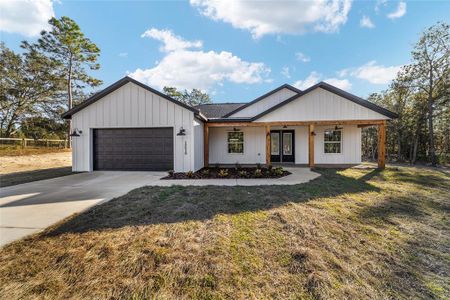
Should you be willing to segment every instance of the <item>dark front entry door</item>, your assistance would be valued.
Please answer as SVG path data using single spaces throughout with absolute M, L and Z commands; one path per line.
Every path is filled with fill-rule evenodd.
M 94 170 L 137 170 L 164 171 L 173 169 L 173 128 L 126 128 L 122 129 L 93 129 L 93 156 Z
M 271 130 L 271 162 L 295 162 L 295 130 Z

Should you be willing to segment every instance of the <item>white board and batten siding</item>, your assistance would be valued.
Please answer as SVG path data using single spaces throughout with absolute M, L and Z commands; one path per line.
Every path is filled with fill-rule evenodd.
M 81 136 L 73 139 L 73 171 L 93 171 L 92 150 L 93 142 L 92 133 L 93 129 L 110 128 L 140 128 L 163 127 L 172 127 L 174 135 L 174 171 L 183 172 L 196 169 L 201 163 L 195 161 L 194 152 L 198 152 L 194 147 L 196 135 L 194 131 L 194 113 L 187 109 L 143 88 L 130 82 L 121 87 L 81 110 L 72 116 L 72 127 L 83 131 Z M 186 135 L 181 137 L 176 135 L 182 126 L 186 131 Z
M 234 131 L 232 127 L 228 128 L 210 128 L 209 149 L 209 164 L 246 164 L 265 163 L 265 127 L 244 127 L 240 128 L 244 134 L 244 154 L 229 154 L 227 143 L 227 132 Z M 316 134 L 315 139 L 315 164 L 357 164 L 361 163 L 361 129 L 354 125 L 339 126 L 342 128 L 342 138 L 341 153 L 324 153 L 324 131 L 328 129 L 333 129 L 335 126 L 317 126 L 315 129 Z M 308 126 L 289 126 L 287 130 L 295 130 L 295 164 L 303 165 L 308 164 Z M 272 130 L 282 130 L 282 127 L 273 127 Z
M 298 98 L 259 118 L 256 122 L 290 121 L 312 121 L 335 120 L 386 120 L 390 118 L 370 109 L 321 88 L 317 89 Z
M 237 163 L 242 164 L 253 164 L 258 163 L 265 164 L 265 127 L 244 127 L 240 128 L 244 135 L 244 154 L 232 153 L 228 153 L 228 132 L 233 131 L 233 127 L 211 127 L 209 130 L 209 164 L 233 164 Z
M 287 88 L 284 88 L 268 96 L 245 108 L 235 113 L 230 116 L 231 118 L 246 117 L 251 117 L 255 116 L 272 107 L 293 96 L 297 94 L 297 93 Z

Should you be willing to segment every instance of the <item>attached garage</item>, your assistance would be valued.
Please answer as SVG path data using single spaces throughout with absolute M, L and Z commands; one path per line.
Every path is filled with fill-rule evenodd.
M 156 171 L 165 171 L 172 170 L 179 172 L 195 171 L 203 167 L 203 125 L 204 119 L 197 109 L 176 100 L 129 77 L 125 77 L 86 100 L 79 105 L 66 112 L 63 117 L 72 120 L 72 131 L 78 133 L 72 139 L 72 170 L 78 172 L 98 170 Z
M 173 170 L 173 128 L 124 128 L 118 129 L 111 128 L 107 129 L 93 129 L 93 170 L 131 170 L 154 171 L 162 171 Z

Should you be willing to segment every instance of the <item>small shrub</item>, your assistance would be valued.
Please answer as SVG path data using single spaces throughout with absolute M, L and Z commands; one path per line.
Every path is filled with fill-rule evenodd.
M 209 176 L 210 172 L 210 170 L 208 169 L 203 169 L 201 173 L 203 174 L 201 175 L 208 176 Z
M 192 171 L 188 171 L 187 173 L 186 171 L 186 176 L 189 178 L 193 178 L 194 176 L 194 172 Z
M 226 169 L 222 169 L 218 172 L 218 176 L 221 178 L 228 177 L 229 173 L 228 175 L 228 170 Z
M 240 170 L 241 169 L 241 165 L 237 162 L 235 164 L 235 168 L 236 170 Z
M 174 172 L 173 170 L 169 170 L 168 173 L 168 174 L 171 178 L 172 176 L 173 178 Z
M 280 168 L 276 168 L 274 171 L 274 174 L 277 176 L 282 176 L 284 171 L 282 167 L 278 167 Z
M 257 169 L 261 169 L 261 163 L 257 163 L 256 165 Z
M 238 176 L 244 178 L 242 177 L 247 177 L 247 171 L 243 170 L 242 170 L 238 172 Z
M 273 166 L 272 164 L 268 164 L 267 168 L 269 172 L 272 172 Z
M 256 176 L 257 178 L 262 176 L 262 170 L 259 168 L 255 170 L 254 174 L 255 178 Z

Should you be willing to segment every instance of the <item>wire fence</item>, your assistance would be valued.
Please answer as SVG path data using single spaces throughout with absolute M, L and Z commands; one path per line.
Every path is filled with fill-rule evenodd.
M 53 139 L 41 139 L 19 138 L 0 138 L 0 148 L 19 148 L 23 149 L 30 148 L 67 148 L 68 144 L 67 140 Z

